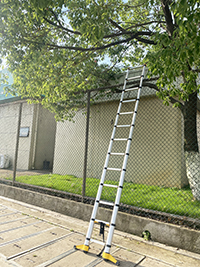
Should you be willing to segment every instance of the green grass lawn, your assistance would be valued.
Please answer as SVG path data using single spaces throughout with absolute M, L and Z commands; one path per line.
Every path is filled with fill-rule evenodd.
M 200 201 L 194 201 L 190 188 L 188 187 L 182 189 L 172 188 L 165 188 L 157 186 L 152 186 L 125 182 L 122 193 L 121 203 L 139 207 L 161 211 L 174 214 L 188 216 L 194 218 L 200 218 Z M 82 178 L 78 178 L 72 175 L 67 175 L 47 174 L 45 175 L 21 176 L 16 178 L 17 182 L 45 187 L 81 195 L 82 191 Z M 99 183 L 99 179 L 91 178 L 87 178 L 86 185 L 86 196 L 95 198 L 98 188 Z M 108 187 L 104 187 L 102 194 L 102 199 L 110 201 L 114 201 L 117 189 Z M 106 181 L 106 183 L 117 184 L 117 182 L 113 181 Z

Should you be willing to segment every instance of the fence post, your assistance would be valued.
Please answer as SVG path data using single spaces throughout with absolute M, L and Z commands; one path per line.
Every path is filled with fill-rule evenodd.
M 85 196 L 86 182 L 87 165 L 88 146 L 88 143 L 89 129 L 90 110 L 90 91 L 87 91 L 87 113 L 86 126 L 85 143 L 85 149 L 84 162 L 83 177 L 82 194 L 82 201 Z
M 12 184 L 14 185 L 15 180 L 16 176 L 17 163 L 18 155 L 19 141 L 20 129 L 21 121 L 22 107 L 22 103 L 20 103 L 19 108 L 18 122 L 17 129 L 16 141 L 15 154 L 14 162 L 13 173 L 13 180 Z

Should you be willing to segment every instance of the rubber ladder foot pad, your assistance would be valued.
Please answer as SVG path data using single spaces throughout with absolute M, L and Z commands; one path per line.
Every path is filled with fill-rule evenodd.
M 77 250 L 81 250 L 85 252 L 86 254 L 89 250 L 89 246 L 85 245 L 76 245 L 73 247 Z
M 119 266 L 120 264 L 120 262 L 116 260 L 113 256 L 108 253 L 103 252 L 102 257 L 105 261 L 110 261 L 114 263 L 115 265 Z

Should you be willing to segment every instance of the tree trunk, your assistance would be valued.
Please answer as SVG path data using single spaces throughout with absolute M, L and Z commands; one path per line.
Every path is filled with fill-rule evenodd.
M 186 160 L 186 171 L 189 182 L 193 195 L 195 199 L 200 201 L 200 156 L 198 147 L 197 132 L 197 92 L 193 92 L 189 97 L 188 101 L 186 101 L 183 109 L 184 127 L 184 148 Z
M 184 107 L 183 111 L 184 123 L 184 151 L 191 152 L 199 152 L 198 148 L 197 131 L 197 92 L 195 92 L 191 94 L 190 93 L 188 101 L 186 101 Z

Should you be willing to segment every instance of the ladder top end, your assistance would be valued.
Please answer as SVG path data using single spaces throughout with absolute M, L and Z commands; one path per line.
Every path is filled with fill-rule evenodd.
M 147 66 L 147 64 L 145 62 L 144 64 L 136 67 L 128 67 L 128 71 L 129 70 L 139 69 L 145 66 Z

